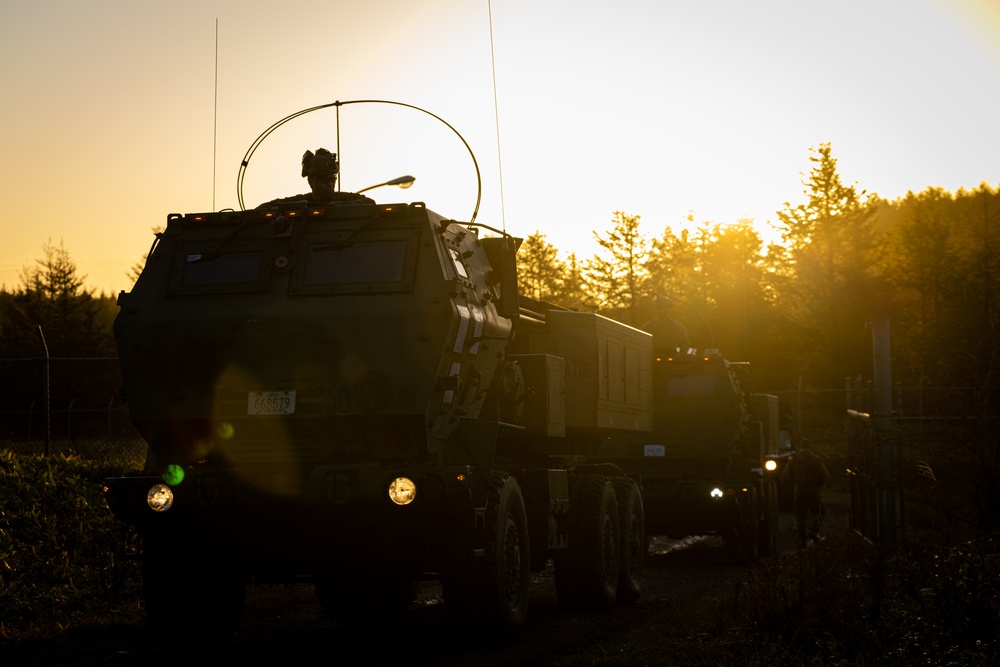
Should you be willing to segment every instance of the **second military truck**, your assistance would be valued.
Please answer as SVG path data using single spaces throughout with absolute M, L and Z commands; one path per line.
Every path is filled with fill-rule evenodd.
M 721 536 L 730 562 L 743 565 L 776 551 L 778 510 L 777 473 L 773 463 L 778 441 L 778 400 L 776 396 L 751 392 L 748 364 L 726 360 L 718 350 L 677 350 L 655 356 L 653 374 L 654 426 L 652 433 L 610 435 L 599 452 L 599 460 L 612 462 L 641 484 L 645 510 L 647 535 L 666 535 L 677 539 L 691 535 L 717 534 Z

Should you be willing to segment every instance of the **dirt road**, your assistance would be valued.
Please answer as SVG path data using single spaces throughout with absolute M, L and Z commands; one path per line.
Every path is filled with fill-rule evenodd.
M 322 612 L 310 585 L 249 588 L 244 615 L 235 641 L 224 657 L 225 664 L 246 661 L 253 665 L 273 660 L 280 664 L 315 664 L 317 655 L 354 664 L 461 665 L 484 667 L 518 664 L 545 664 L 582 652 L 606 653 L 645 614 L 671 606 L 680 608 L 708 594 L 730 590 L 747 570 L 727 563 L 719 538 L 699 537 L 678 541 L 657 537 L 652 539 L 645 563 L 645 587 L 641 599 L 632 606 L 618 606 L 609 614 L 569 613 L 558 608 L 551 569 L 533 576 L 527 627 L 521 642 L 514 646 L 488 649 L 466 645 L 451 630 L 437 584 L 422 584 L 417 603 L 404 610 L 391 611 L 363 619 L 334 618 Z M 188 645 L 181 636 L 171 647 L 160 647 L 137 609 L 133 620 L 117 626 L 73 629 L 49 640 L 18 644 L 1 662 L 5 665 L 146 665 L 164 662 L 195 663 L 199 647 Z M 789 513 L 780 515 L 780 552 L 787 554 L 795 550 Z M 837 508 L 829 518 L 842 522 L 843 508 Z

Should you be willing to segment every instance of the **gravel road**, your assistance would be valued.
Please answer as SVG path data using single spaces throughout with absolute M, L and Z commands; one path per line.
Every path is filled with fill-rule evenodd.
M 462 665 L 485 667 L 518 664 L 545 664 L 585 650 L 607 651 L 606 643 L 627 630 L 638 618 L 659 608 L 685 605 L 705 595 L 732 589 L 746 569 L 728 564 L 719 538 L 705 536 L 677 541 L 659 537 L 652 538 L 645 564 L 645 587 L 641 597 L 635 605 L 617 607 L 609 614 L 582 614 L 563 611 L 557 605 L 551 568 L 533 576 L 528 619 L 523 639 L 516 646 L 487 649 L 466 645 L 451 631 L 436 583 L 422 584 L 417 602 L 406 609 L 385 612 L 371 618 L 345 620 L 326 615 L 316 601 L 310 585 L 261 587 L 248 589 L 244 615 L 235 641 L 222 658 L 224 663 L 262 664 L 273 659 L 278 664 L 316 664 L 317 656 L 351 664 Z M 48 640 L 17 644 L 1 662 L 6 665 L 144 665 L 168 663 L 196 664 L 199 649 L 178 638 L 175 644 L 165 648 L 156 642 L 137 609 L 133 621 L 119 625 L 72 629 Z M 779 523 L 780 537 L 779 551 L 787 555 L 796 549 L 791 530 L 791 515 L 782 512 Z M 828 522 L 843 523 L 844 503 L 828 503 Z

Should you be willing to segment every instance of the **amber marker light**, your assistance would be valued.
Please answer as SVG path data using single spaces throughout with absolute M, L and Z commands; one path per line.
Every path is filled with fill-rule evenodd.
M 404 477 L 398 477 L 389 484 L 388 491 L 389 497 L 392 502 L 400 506 L 408 505 L 414 501 L 416 494 L 416 486 L 412 479 Z

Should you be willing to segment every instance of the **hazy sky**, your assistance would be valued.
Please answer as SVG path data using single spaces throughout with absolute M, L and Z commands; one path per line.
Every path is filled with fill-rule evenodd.
M 276 120 L 302 109 L 339 100 L 384 99 L 415 105 L 442 117 L 459 131 L 474 151 L 484 182 L 478 221 L 524 236 L 538 229 L 558 248 L 588 257 L 596 250 L 591 230 L 606 230 L 616 210 L 639 216 L 651 237 L 688 216 L 718 222 L 773 220 L 785 201 L 802 201 L 801 173 L 809 170 L 809 148 L 830 141 L 843 180 L 890 199 L 931 186 L 955 189 L 1000 184 L 1000 5 L 997 0 L 680 1 L 666 0 L 492 0 L 493 55 L 488 0 L 243 1 L 0 0 L 0 172 L 3 213 L 0 231 L 0 286 L 16 287 L 19 270 L 41 256 L 43 243 L 64 244 L 90 286 L 113 294 L 130 287 L 126 272 L 151 246 L 151 227 L 164 224 L 167 214 L 236 207 L 238 164 L 256 137 Z M 340 108 L 343 188 L 356 189 L 411 172 L 418 180 L 410 190 L 380 189 L 370 193 L 380 202 L 423 201 L 442 215 L 467 220 L 476 203 L 475 169 L 459 138 L 428 115 L 388 105 L 351 105 Z M 307 190 L 297 164 L 305 148 L 337 148 L 334 111 L 312 113 L 278 131 L 261 146 L 248 167 L 243 197 L 247 205 Z M 218 22 L 218 83 L 216 87 L 216 18 Z

